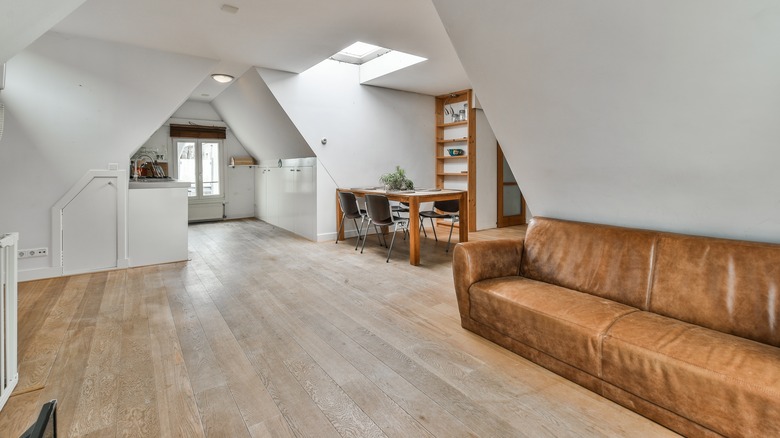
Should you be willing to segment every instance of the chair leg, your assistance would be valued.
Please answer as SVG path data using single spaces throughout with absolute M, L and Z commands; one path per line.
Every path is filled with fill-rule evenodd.
M 438 242 L 437 234 L 436 231 L 436 227 L 433 218 L 430 218 L 431 223 L 435 238 L 435 241 Z
M 338 244 L 339 237 L 343 229 L 345 217 L 346 216 L 345 212 L 342 216 L 340 226 L 336 236 L 335 243 Z
M 355 226 L 355 229 L 358 230 L 358 234 L 357 239 L 359 243 L 360 240 L 360 230 L 358 229 L 358 225 L 355 218 L 353 218 L 353 222 Z
M 450 245 L 452 233 L 454 226 L 455 221 L 456 220 L 452 219 L 450 233 L 449 231 L 449 236 L 447 246 L 445 252 L 448 252 Z
M 387 247 L 386 237 L 385 237 L 384 233 L 381 233 L 376 225 L 374 225 L 375 231 L 376 234 L 379 242 L 379 245 L 382 246 Z M 380 234 L 381 236 L 381 241 L 380 238 Z M 383 242 L 384 240 L 384 244 Z
M 368 223 L 366 227 L 366 236 L 363 240 L 363 244 L 361 248 L 361 253 L 362 255 L 367 239 L 367 234 L 371 224 L 371 220 L 369 217 Z
M 362 231 L 363 225 L 365 221 L 365 217 L 363 217 L 362 216 L 360 225 L 358 229 L 358 238 L 356 244 L 355 250 L 357 250 L 360 243 L 361 238 L 365 238 L 366 237 L 362 237 Z
M 391 254 L 393 246 L 397 231 L 398 225 L 397 223 L 394 228 L 393 235 L 390 246 L 389 247 L 386 263 L 389 263 L 389 261 Z
M 424 218 L 421 217 L 419 223 L 420 223 L 420 227 L 419 228 L 423 231 L 425 239 L 426 237 L 427 239 L 427 234 L 426 230 L 424 226 Z

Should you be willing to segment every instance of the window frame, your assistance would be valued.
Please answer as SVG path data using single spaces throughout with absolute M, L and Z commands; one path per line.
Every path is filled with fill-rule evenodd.
M 225 141 L 221 139 L 207 138 L 196 138 L 176 137 L 172 139 L 172 151 L 175 158 L 172 160 L 175 178 L 178 180 L 180 176 L 179 161 L 179 142 L 195 143 L 195 196 L 188 196 L 189 203 L 208 203 L 217 200 L 224 200 L 227 189 L 227 157 Z M 220 163 L 219 168 L 220 176 L 218 180 L 220 187 L 220 194 L 216 195 L 203 195 L 203 188 L 204 184 L 203 177 L 203 168 L 202 163 L 203 143 L 217 143 L 219 150 L 219 157 Z

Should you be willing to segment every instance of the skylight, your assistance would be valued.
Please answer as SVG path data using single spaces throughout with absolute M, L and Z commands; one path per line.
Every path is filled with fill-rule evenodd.
M 390 52 L 391 50 L 374 45 L 358 41 L 347 47 L 331 57 L 334 60 L 359 65 L 361 65 L 371 60 Z
M 360 82 L 364 83 L 393 72 L 427 60 L 426 58 L 358 41 L 337 53 L 328 59 L 343 62 L 358 65 L 360 69 Z

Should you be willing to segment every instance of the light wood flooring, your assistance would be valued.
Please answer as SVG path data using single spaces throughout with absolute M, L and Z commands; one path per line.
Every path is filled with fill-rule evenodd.
M 422 239 L 422 266 L 408 265 L 408 243 L 398 238 L 391 263 L 385 263 L 385 250 L 369 239 L 364 255 L 353 250 L 354 241 L 313 243 L 257 220 L 242 220 L 190 226 L 190 262 L 107 272 L 22 283 L 19 288 L 20 340 L 20 385 L 0 415 L 0 437 L 17 437 L 34 419 L 41 404 L 55 397 L 59 402 L 59 431 L 62 436 L 231 437 L 300 436 L 323 437 L 558 437 L 675 436 L 671 432 L 461 328 L 454 295 L 450 254 L 444 253 L 444 242 Z M 523 227 L 471 234 L 474 240 L 524 235 Z

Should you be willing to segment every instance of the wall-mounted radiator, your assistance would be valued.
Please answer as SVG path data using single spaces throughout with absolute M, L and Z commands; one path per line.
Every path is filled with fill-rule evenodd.
M 0 410 L 6 403 L 19 380 L 17 357 L 18 340 L 17 299 L 17 249 L 18 233 L 0 234 Z

